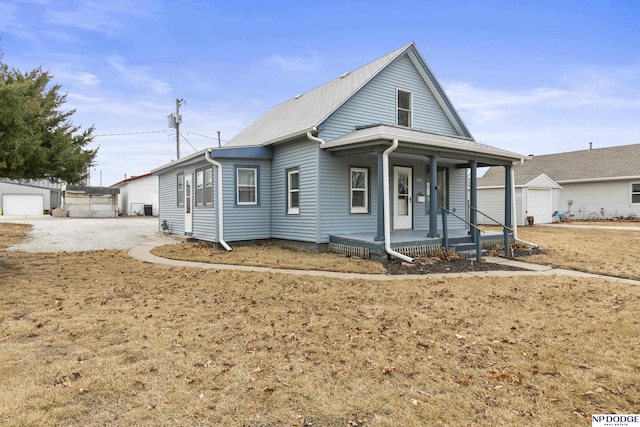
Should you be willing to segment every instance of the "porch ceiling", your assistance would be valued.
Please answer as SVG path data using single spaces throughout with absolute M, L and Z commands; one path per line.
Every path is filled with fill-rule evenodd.
M 472 160 L 476 160 L 479 166 L 503 165 L 518 161 L 526 157 L 522 155 L 490 146 L 478 143 L 469 138 L 444 135 L 411 129 L 385 125 L 375 125 L 357 129 L 353 132 L 321 145 L 321 147 L 337 155 L 348 155 L 370 153 L 374 153 L 389 146 L 392 140 L 398 139 L 399 145 L 393 155 L 424 156 L 437 155 L 443 159 L 451 159 L 453 163 L 466 163 Z

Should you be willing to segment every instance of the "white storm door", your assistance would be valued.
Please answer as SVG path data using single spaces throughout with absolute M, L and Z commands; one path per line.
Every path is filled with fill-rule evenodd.
M 184 230 L 185 234 L 192 233 L 193 227 L 193 195 L 192 182 L 193 178 L 192 174 L 185 174 L 184 179 L 184 192 L 185 196 L 184 205 L 185 219 Z
M 412 227 L 412 169 L 405 167 L 394 167 L 394 204 L 393 227 L 394 230 L 410 230 Z

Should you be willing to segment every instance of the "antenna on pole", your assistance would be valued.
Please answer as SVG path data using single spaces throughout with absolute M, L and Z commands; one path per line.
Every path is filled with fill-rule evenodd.
M 180 106 L 185 104 L 187 102 L 182 98 L 176 100 L 176 113 L 172 113 L 167 116 L 168 122 L 168 128 L 176 128 L 176 150 L 177 160 L 180 159 L 180 133 L 179 128 L 182 121 L 182 117 L 179 112 Z

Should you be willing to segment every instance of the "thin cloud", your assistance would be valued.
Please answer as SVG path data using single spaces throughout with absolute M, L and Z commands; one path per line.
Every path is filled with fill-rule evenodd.
M 624 109 L 640 109 L 640 67 L 630 67 L 616 70 L 605 70 L 585 69 L 571 73 L 571 75 L 562 77 L 556 85 L 522 90 L 501 90 L 477 86 L 467 82 L 452 82 L 444 85 L 455 106 L 477 122 L 499 120 L 506 117 L 525 113 L 532 110 L 541 108 L 550 110 L 584 108 L 600 108 L 609 110 Z
M 64 86 L 68 85 L 75 86 L 86 86 L 93 87 L 98 86 L 103 82 L 97 75 L 87 72 L 79 72 L 70 70 L 65 67 L 53 69 L 52 73 L 56 81 L 60 81 Z
M 300 56 L 294 55 L 288 56 L 280 54 L 275 54 L 262 60 L 260 63 L 270 68 L 274 68 L 287 71 L 300 72 L 305 72 L 317 70 L 319 67 L 320 59 L 317 53 L 313 52 L 306 56 Z
M 165 94 L 171 92 L 172 88 L 170 84 L 152 76 L 147 67 L 133 66 L 126 66 L 120 58 L 113 57 L 108 59 L 108 63 L 117 71 L 119 72 L 124 80 L 139 87 L 144 87 L 158 93 Z
M 146 8 L 143 2 L 139 1 L 135 1 L 135 7 L 132 6 L 130 1 L 119 1 L 85 0 L 80 2 L 63 3 L 47 9 L 45 15 L 45 21 L 50 25 L 67 28 L 73 28 L 96 32 L 111 36 L 116 35 L 123 25 L 123 17 L 132 16 L 142 17 Z M 67 6 L 66 10 L 63 6 Z

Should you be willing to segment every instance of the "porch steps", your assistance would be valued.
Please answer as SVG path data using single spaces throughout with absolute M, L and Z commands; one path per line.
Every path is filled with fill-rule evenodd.
M 476 256 L 476 248 L 475 243 L 459 243 L 457 244 L 449 244 L 449 249 L 465 258 L 471 258 Z M 481 248 L 481 256 L 485 256 L 487 252 L 485 248 Z

